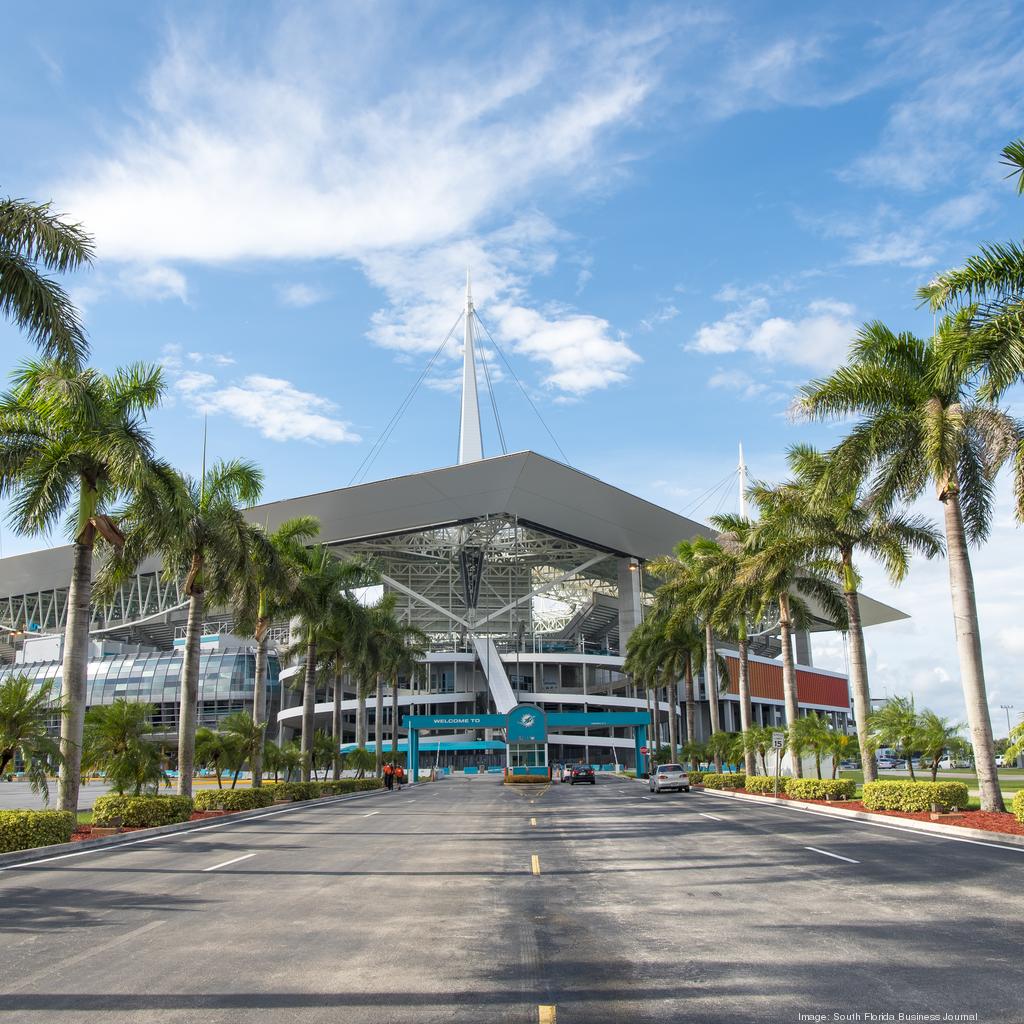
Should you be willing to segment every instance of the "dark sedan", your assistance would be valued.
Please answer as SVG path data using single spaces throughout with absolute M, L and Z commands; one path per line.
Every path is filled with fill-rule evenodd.
M 596 777 L 593 767 L 589 765 L 577 765 L 572 767 L 569 781 L 571 786 L 578 782 L 596 784 Z

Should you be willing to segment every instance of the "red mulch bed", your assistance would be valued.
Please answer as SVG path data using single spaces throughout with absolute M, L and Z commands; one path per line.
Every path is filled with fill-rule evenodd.
M 1000 833 L 1024 836 L 1024 823 L 1019 822 L 1012 813 L 987 812 L 978 810 L 965 810 L 954 815 L 944 816 L 937 819 L 937 823 Z M 800 803 L 811 803 L 880 815 L 929 822 L 933 820 L 928 812 L 904 812 L 868 809 L 860 800 L 846 801 L 801 800 Z M 744 794 L 770 800 L 777 798 L 758 794 Z M 791 800 L 789 796 L 780 793 L 779 800 Z M 726 791 L 744 793 L 743 789 Z
M 105 832 L 95 836 L 93 827 L 89 825 L 78 825 L 71 837 L 72 842 L 86 841 L 91 839 L 105 837 Z M 194 811 L 190 817 L 190 821 L 197 821 L 209 818 L 222 816 L 230 812 L 219 810 L 208 810 L 206 811 Z M 137 827 L 123 827 L 122 832 L 126 833 L 143 830 Z

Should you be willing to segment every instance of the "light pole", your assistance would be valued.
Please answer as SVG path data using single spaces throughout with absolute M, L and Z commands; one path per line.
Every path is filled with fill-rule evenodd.
M 1012 727 L 1011 722 L 1010 712 L 1015 706 L 1011 704 L 1001 704 L 1000 708 L 1006 711 L 1008 735 L 1008 737 Z

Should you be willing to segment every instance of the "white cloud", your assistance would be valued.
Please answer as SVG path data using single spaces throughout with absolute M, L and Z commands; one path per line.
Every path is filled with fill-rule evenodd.
M 297 440 L 328 443 L 357 442 L 362 438 L 350 428 L 350 424 L 331 415 L 336 409 L 334 403 L 318 395 L 300 390 L 287 380 L 259 375 L 249 375 L 236 383 L 222 384 L 211 374 L 189 371 L 180 375 L 174 386 L 188 398 L 197 411 L 207 413 L 223 413 L 243 424 L 257 429 L 263 437 L 276 441 Z
M 848 304 L 831 300 L 819 300 L 808 305 L 801 316 L 790 318 L 769 315 L 770 305 L 766 298 L 752 298 L 719 320 L 701 327 L 688 347 L 692 350 L 707 354 L 750 353 L 772 364 L 780 362 L 820 370 L 830 369 L 842 362 L 858 326 L 852 318 L 854 310 Z
M 118 283 L 122 291 L 134 298 L 160 300 L 175 298 L 186 304 L 188 300 L 187 282 L 183 273 L 171 267 L 162 265 L 130 264 L 118 273 Z
M 974 5 L 945 6 L 938 17 L 917 19 L 911 29 L 892 34 L 877 47 L 884 62 L 915 82 L 892 106 L 877 146 L 851 163 L 841 175 L 847 181 L 924 192 L 952 180 L 963 180 L 965 170 L 987 177 L 998 149 L 1018 133 L 1024 110 L 1024 52 L 1021 48 L 1017 6 L 988 4 L 983 9 L 985 32 L 977 32 L 980 10 Z M 964 47 L 964 39 L 971 39 L 971 46 Z
M 768 390 L 768 384 L 741 370 L 720 370 L 711 376 L 708 381 L 708 386 L 714 389 L 720 389 L 737 391 L 745 398 L 754 398 Z
M 325 300 L 329 296 L 325 290 L 302 283 L 294 283 L 286 285 L 282 285 L 278 290 L 280 300 L 284 305 L 297 308 L 303 308 L 311 306 Z

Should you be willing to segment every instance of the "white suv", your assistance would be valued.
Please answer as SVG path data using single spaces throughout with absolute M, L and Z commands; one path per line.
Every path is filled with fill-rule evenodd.
M 657 767 L 649 777 L 649 791 L 656 793 L 673 789 L 690 792 L 690 783 L 687 771 L 680 764 L 665 764 Z

